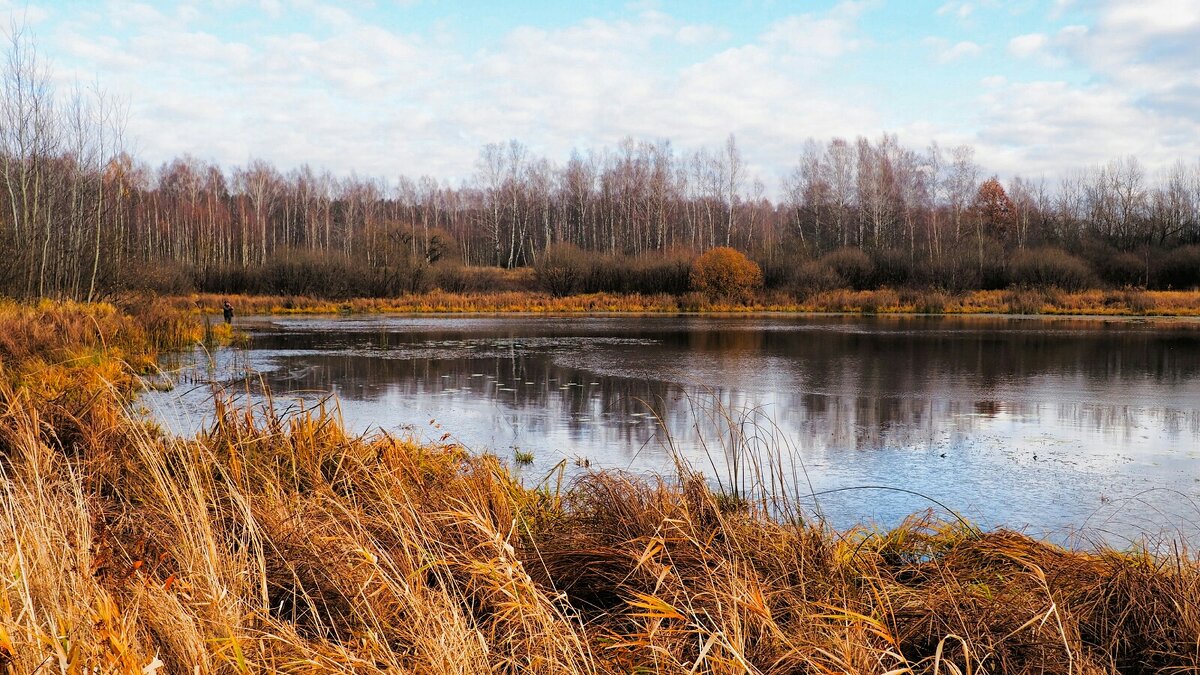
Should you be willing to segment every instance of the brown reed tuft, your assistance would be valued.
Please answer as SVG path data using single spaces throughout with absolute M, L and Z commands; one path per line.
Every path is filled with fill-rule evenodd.
M 0 670 L 5 672 L 598 673 L 1102 673 L 1195 672 L 1200 663 L 1200 562 L 1187 547 L 1067 550 L 1011 531 L 980 532 L 968 524 L 919 515 L 892 531 L 833 531 L 817 522 L 785 517 L 744 485 L 770 489 L 770 468 L 747 463 L 721 488 L 684 466 L 678 476 L 647 479 L 614 472 L 585 473 L 566 488 L 523 486 L 496 457 L 471 455 L 456 445 L 425 445 L 384 435 L 358 437 L 346 434 L 334 408 L 321 407 L 282 418 L 269 409 L 243 409 L 216 398 L 216 423 L 195 439 L 165 437 L 130 416 L 125 406 L 137 367 L 165 340 L 151 320 L 109 307 L 0 305 L 0 325 L 22 327 L 0 336 L 0 551 L 5 569 L 0 594 Z M 43 382 L 48 372 L 68 383 Z

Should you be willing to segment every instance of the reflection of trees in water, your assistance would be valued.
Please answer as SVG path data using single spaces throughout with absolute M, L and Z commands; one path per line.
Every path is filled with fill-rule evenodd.
M 629 319 L 606 321 L 600 333 L 584 321 L 547 324 L 517 321 L 501 330 L 436 329 L 264 334 L 255 337 L 255 348 L 285 349 L 266 381 L 277 393 L 300 390 L 337 393 L 344 398 L 375 402 L 390 397 L 478 397 L 503 405 L 515 424 L 531 432 L 565 426 L 578 438 L 604 427 L 603 439 L 642 443 L 652 434 L 653 426 L 634 414 L 658 413 L 672 437 L 688 438 L 711 428 L 696 411 L 696 401 L 712 400 L 733 411 L 758 407 L 807 447 L 864 448 L 923 445 L 976 429 L 984 420 L 1000 417 L 1050 419 L 1103 429 L 1131 429 L 1145 422 L 1144 411 L 1130 410 L 1114 392 L 1129 383 L 1191 386 L 1200 376 L 1200 341 L 1195 330 L 1154 330 L 1134 325 L 1075 319 L 1047 324 L 1007 318 L 964 319 L 823 317 L 804 321 L 769 319 L 717 322 L 703 318 L 663 320 Z M 1200 435 L 1196 411 L 1155 415 L 1170 432 Z M 642 337 L 654 342 L 636 345 L 590 343 L 588 337 Z M 702 374 L 697 380 L 667 376 L 674 367 Z M 1042 400 L 1069 399 L 1079 402 L 1040 403 L 1023 394 L 1042 392 Z M 323 353 L 286 356 L 290 349 L 322 349 Z M 400 352 L 412 358 L 386 358 Z

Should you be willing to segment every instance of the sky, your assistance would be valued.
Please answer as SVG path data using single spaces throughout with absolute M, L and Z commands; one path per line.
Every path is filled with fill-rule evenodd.
M 805 140 L 895 134 L 909 147 L 972 145 L 986 173 L 1048 178 L 1133 153 L 1152 171 L 1200 157 L 1200 0 L 644 0 L 635 2 L 434 0 L 226 0 L 167 2 L 0 0 L 0 8 L 28 27 L 64 90 L 76 82 L 95 83 L 128 105 L 126 133 L 136 157 L 155 164 L 186 153 L 230 167 L 262 157 L 287 170 L 305 163 L 339 173 L 386 177 L 430 175 L 455 182 L 471 175 L 483 144 L 517 138 L 538 154 L 563 162 L 574 149 L 613 147 L 627 136 L 642 140 L 670 139 L 676 149 L 716 148 L 733 132 L 750 170 L 773 188 L 795 163 Z

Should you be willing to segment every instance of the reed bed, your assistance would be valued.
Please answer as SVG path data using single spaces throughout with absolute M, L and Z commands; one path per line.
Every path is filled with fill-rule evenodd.
M 300 296 L 255 296 L 200 294 L 173 297 L 162 302 L 174 308 L 214 316 L 219 315 L 222 301 L 229 298 L 240 315 L 370 313 L 675 313 L 687 312 L 730 313 L 759 312 L 897 314 L 1042 314 L 1120 316 L 1200 316 L 1200 291 L 1151 291 L 1132 289 L 1068 292 L 1051 289 L 1015 289 L 953 293 L 935 290 L 884 289 L 858 291 L 845 289 L 795 296 L 773 291 L 744 302 L 715 300 L 693 292 L 681 296 L 601 293 L 556 297 L 538 292 L 455 293 L 439 291 L 388 298 L 364 298 L 336 301 Z
M 1200 562 L 1188 548 L 1066 550 L 1010 531 L 980 532 L 968 523 L 919 515 L 892 531 L 834 531 L 808 518 L 782 517 L 769 501 L 771 466 L 754 447 L 720 486 L 681 463 L 678 475 L 651 479 L 610 472 L 587 472 L 567 484 L 521 485 L 497 457 L 472 455 L 452 443 L 421 444 L 387 435 L 350 436 L 332 408 L 316 408 L 283 418 L 266 409 L 241 409 L 214 398 L 217 422 L 195 439 L 168 438 L 124 412 L 133 377 L 86 376 L 121 350 L 123 370 L 153 355 L 156 341 L 138 317 L 108 308 L 4 305 L 0 327 L 49 325 L 39 339 L 0 343 L 0 557 L 0 670 L 6 672 L 201 673 L 1106 673 L 1194 672 L 1200 665 Z M 81 391 L 75 402 L 34 393 L 29 367 L 62 366 Z M 99 363 L 55 363 L 84 349 L 100 352 Z M 724 449 L 746 448 L 747 437 L 723 439 Z

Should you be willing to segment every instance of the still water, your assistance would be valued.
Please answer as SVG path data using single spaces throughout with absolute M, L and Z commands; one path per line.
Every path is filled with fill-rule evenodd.
M 281 409 L 336 400 L 349 428 L 439 439 L 445 434 L 471 449 L 511 459 L 516 451 L 533 453 L 533 464 L 517 468 L 524 479 L 535 483 L 561 463 L 567 473 L 602 467 L 672 475 L 676 455 L 714 479 L 748 481 L 744 462 L 736 472 L 728 457 L 731 446 L 782 467 L 782 483 L 812 512 L 841 528 L 863 522 L 886 526 L 941 502 L 984 527 L 1005 526 L 1066 541 L 1079 534 L 1116 544 L 1141 535 L 1200 538 L 1200 322 L 1009 317 L 655 316 L 463 317 L 393 316 L 244 319 L 237 326 L 251 335 L 249 346 L 172 361 L 180 384 L 171 392 L 150 392 L 141 401 L 170 431 L 189 435 L 210 422 L 212 387 L 222 387 L 250 403 L 261 401 L 264 383 Z

